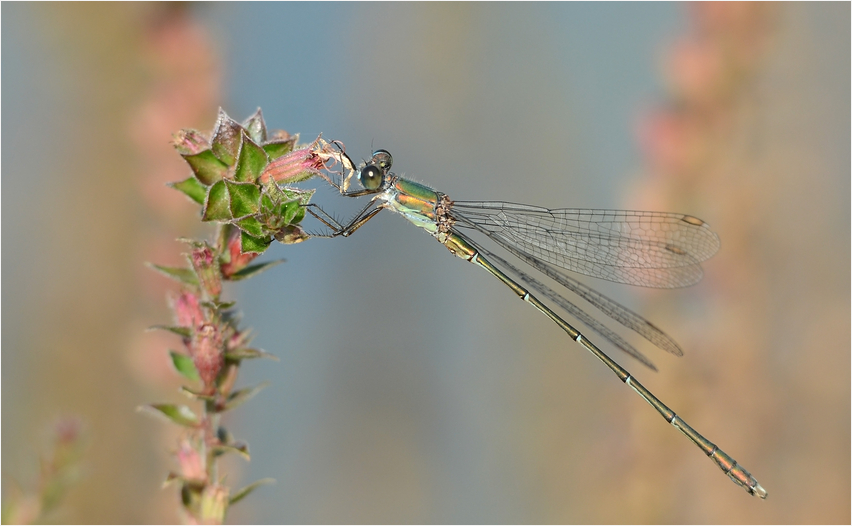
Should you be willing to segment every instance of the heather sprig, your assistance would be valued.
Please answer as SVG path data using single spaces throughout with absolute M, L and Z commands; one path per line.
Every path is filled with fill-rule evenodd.
M 298 136 L 279 131 L 269 134 L 260 109 L 240 125 L 220 110 L 216 125 L 209 137 L 195 130 L 184 130 L 175 135 L 174 144 L 193 172 L 187 179 L 170 184 L 200 206 L 201 221 L 217 224 L 213 241 L 183 240 L 187 247 L 185 267 L 173 267 L 151 264 L 152 268 L 180 283 L 181 289 L 170 298 L 175 324 L 155 327 L 179 335 L 183 349 L 168 351 L 174 370 L 188 383 L 179 390 L 198 406 L 194 409 L 188 405 L 165 403 L 147 405 L 143 408 L 183 428 L 175 454 L 178 469 L 167 476 L 166 484 L 178 484 L 184 518 L 193 523 L 222 523 L 229 506 L 272 479 L 263 479 L 233 493 L 224 483 L 225 477 L 218 473 L 217 459 L 224 454 L 236 454 L 249 460 L 248 444 L 234 439 L 221 422 L 221 416 L 255 396 L 266 384 L 236 389 L 238 369 L 244 360 L 275 357 L 250 345 L 250 332 L 240 327 L 234 303 L 221 300 L 223 282 L 250 278 L 282 261 L 251 263 L 268 248 L 274 239 L 286 244 L 298 243 L 310 237 L 299 227 L 314 191 L 286 186 L 318 175 L 328 180 L 325 171 L 335 164 L 348 161 L 336 144 L 330 144 L 320 137 L 308 145 L 297 145 Z
M 56 421 L 51 428 L 50 447 L 47 452 L 40 456 L 38 478 L 33 487 L 26 489 L 13 480 L 6 480 L 3 487 L 2 524 L 27 524 L 42 523 L 47 520 L 55 519 L 54 514 L 70 488 L 81 476 L 83 455 L 88 442 L 82 420 L 73 416 L 66 416 Z

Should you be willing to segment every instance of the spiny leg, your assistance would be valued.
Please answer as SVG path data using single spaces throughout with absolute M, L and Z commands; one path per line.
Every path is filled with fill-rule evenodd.
M 315 235 L 312 237 L 323 237 L 330 238 L 342 236 L 347 237 L 353 233 L 362 226 L 384 208 L 384 205 L 379 205 L 372 209 L 376 202 L 371 201 L 345 226 L 340 223 L 316 204 L 312 204 L 304 205 L 307 211 L 313 216 L 332 230 L 332 234 L 328 235 Z M 314 209 L 320 211 L 315 213 Z

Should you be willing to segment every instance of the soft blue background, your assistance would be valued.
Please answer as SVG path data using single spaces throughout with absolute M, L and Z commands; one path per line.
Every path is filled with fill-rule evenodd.
M 176 491 L 159 489 L 176 442 L 168 426 L 138 416 L 133 408 L 149 401 L 183 401 L 165 361 L 166 343 L 142 332 L 146 324 L 164 322 L 163 293 L 141 262 L 166 257 L 148 237 L 165 223 L 187 236 L 196 222 L 174 225 L 192 209 L 152 211 L 148 158 L 173 159 L 166 132 L 142 127 L 139 107 L 160 94 L 162 48 L 149 49 L 158 17 L 179 19 L 185 8 L 214 45 L 224 77 L 224 96 L 212 96 L 237 120 L 261 107 L 270 127 L 343 141 L 355 160 L 381 147 L 394 153 L 395 170 L 461 200 L 510 200 L 552 207 L 625 208 L 642 188 L 675 211 L 688 212 L 709 221 L 722 237 L 722 251 L 705 265 L 705 281 L 687 290 L 650 292 L 589 280 L 595 287 L 639 310 L 684 345 L 686 356 L 678 360 L 631 338 L 661 369 L 654 375 L 627 357 L 615 354 L 644 384 L 751 470 L 771 493 L 763 503 L 738 488 L 594 358 L 488 274 L 457 258 L 402 218 L 384 211 L 349 239 L 313 239 L 296 246 L 275 245 L 264 258 L 287 258 L 287 263 L 232 289 L 259 345 L 282 360 L 245 364 L 241 386 L 268 380 L 271 386 L 227 418 L 228 429 L 251 445 L 252 463 L 231 458 L 222 469 L 234 489 L 264 476 L 278 479 L 235 507 L 229 521 L 273 523 L 849 523 L 849 485 L 850 4 L 769 3 L 769 18 L 744 22 L 740 30 L 766 38 L 766 49 L 731 100 L 716 101 L 720 125 L 701 128 L 710 146 L 709 168 L 680 178 L 653 173 L 637 146 L 636 122 L 654 103 L 673 101 L 662 63 L 679 37 L 700 31 L 688 5 L 669 3 L 267 3 L 163 4 L 159 3 L 2 3 L 3 172 L 3 499 L 9 503 L 10 479 L 35 480 L 39 431 L 55 414 L 75 413 L 88 422 L 91 444 L 79 479 L 55 522 L 134 523 L 177 521 Z M 341 197 L 319 180 L 316 201 L 347 219 L 363 202 Z M 177 72 L 212 85 L 202 66 Z
M 524 393 L 543 355 L 560 354 L 556 362 L 578 397 L 559 415 L 576 428 L 576 445 L 565 444 L 566 457 L 583 456 L 585 422 L 599 382 L 619 388 L 606 369 L 574 348 L 564 334 L 488 275 L 458 259 L 403 219 L 383 212 L 350 239 L 314 240 L 293 248 L 275 247 L 269 257 L 287 257 L 287 265 L 240 288 L 246 318 L 257 330 L 257 343 L 282 357 L 280 365 L 245 368 L 252 379 L 272 379 L 272 385 L 235 426 L 246 432 L 258 462 L 250 464 L 248 479 L 274 475 L 280 483 L 259 492 L 251 520 L 325 521 L 510 522 L 545 520 L 536 510 L 534 471 L 525 464 Z M 396 170 L 458 198 L 511 200 L 551 206 L 619 207 L 624 182 L 640 164 L 633 127 L 639 110 L 662 94 L 657 61 L 661 47 L 676 36 L 685 15 L 677 4 L 286 4 L 252 7 L 218 5 L 201 14 L 220 30 L 227 69 L 228 111 L 240 119 L 261 105 L 269 124 L 300 132 L 305 141 L 319 134 L 343 141 L 354 159 L 368 157 L 372 147 L 392 151 Z M 322 190 L 317 200 L 346 218 L 355 211 L 353 204 Z

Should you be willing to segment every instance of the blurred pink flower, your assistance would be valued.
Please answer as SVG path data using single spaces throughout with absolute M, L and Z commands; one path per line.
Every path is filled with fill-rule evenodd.
M 180 442 L 176 456 L 180 471 L 181 476 L 185 479 L 202 483 L 206 480 L 207 474 L 203 456 L 199 453 L 198 448 L 193 446 L 188 438 L 183 438 Z
M 723 95 L 727 81 L 724 60 L 722 53 L 717 44 L 706 39 L 697 39 L 691 38 L 682 40 L 674 45 L 666 61 L 665 70 L 675 97 L 686 104 L 695 104 L 703 106 L 711 105 Z
M 687 169 L 695 158 L 698 144 L 700 140 L 700 128 L 688 117 L 672 110 L 658 109 L 640 118 L 638 128 L 639 143 L 648 160 L 652 170 L 660 173 L 672 175 L 680 173 Z
M 182 291 L 179 295 L 172 300 L 172 306 L 176 319 L 177 326 L 182 327 L 186 327 L 194 329 L 204 323 L 206 318 L 203 311 L 200 306 L 197 296 L 191 292 L 187 291 Z

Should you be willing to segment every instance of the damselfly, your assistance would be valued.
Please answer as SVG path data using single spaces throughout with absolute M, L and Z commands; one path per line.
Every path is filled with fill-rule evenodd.
M 370 202 L 347 224 L 342 224 L 315 205 L 308 205 L 308 211 L 333 231 L 317 237 L 349 236 L 383 209 L 393 210 L 427 231 L 454 254 L 486 270 L 505 284 L 517 295 L 549 318 L 602 362 L 708 456 L 737 484 L 764 500 L 768 494 L 752 475 L 727 454 L 691 427 L 617 363 L 531 292 L 536 292 L 582 322 L 614 345 L 654 370 L 653 364 L 633 346 L 556 291 L 470 239 L 463 231 L 477 231 L 487 236 L 519 259 L 587 301 L 606 315 L 638 333 L 662 349 L 676 355 L 683 355 L 676 342 L 643 317 L 569 276 L 565 270 L 620 283 L 663 288 L 684 287 L 698 282 L 702 276 L 701 262 L 711 257 L 719 249 L 719 238 L 704 221 L 689 215 L 654 212 L 578 209 L 555 209 L 493 201 L 453 201 L 449 197 L 426 186 L 391 173 L 392 157 L 386 150 L 377 150 L 358 170 L 341 148 L 331 156 L 350 171 L 340 183 L 326 177 L 345 197 L 372 195 Z M 354 173 L 363 189 L 349 191 L 349 182 Z

